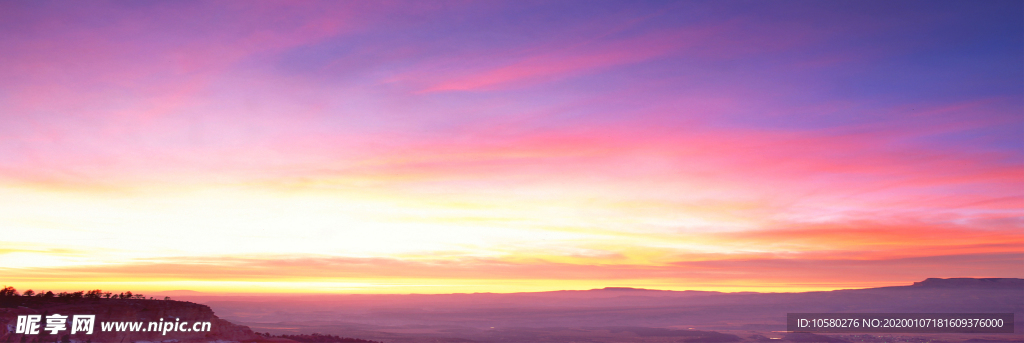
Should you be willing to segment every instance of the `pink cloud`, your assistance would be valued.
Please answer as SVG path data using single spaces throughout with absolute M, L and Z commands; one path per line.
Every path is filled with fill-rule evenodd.
M 707 33 L 696 30 L 685 30 L 678 32 L 659 32 L 636 38 L 597 42 L 593 40 L 572 44 L 539 54 L 531 55 L 511 64 L 447 80 L 428 87 L 421 92 L 484 90 L 517 85 L 521 83 L 548 81 L 586 73 L 614 66 L 639 62 L 660 57 L 687 46 L 687 41 L 706 39 Z

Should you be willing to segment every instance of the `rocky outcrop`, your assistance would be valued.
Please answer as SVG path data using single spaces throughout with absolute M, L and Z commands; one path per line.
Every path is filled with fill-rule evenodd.
M 13 296 L 0 298 L 0 342 L 181 342 L 260 342 L 266 339 L 256 335 L 247 327 L 233 324 L 217 317 L 208 306 L 189 302 L 165 300 L 121 299 L 77 299 Z M 71 335 L 73 315 L 95 315 L 92 335 L 81 331 Z M 38 334 L 18 333 L 18 316 L 40 315 Z M 66 324 L 62 326 L 64 330 L 52 333 L 46 329 L 47 317 L 55 314 L 67 316 Z

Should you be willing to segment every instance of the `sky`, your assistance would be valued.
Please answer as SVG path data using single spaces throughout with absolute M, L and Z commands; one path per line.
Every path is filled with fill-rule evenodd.
M 789 292 L 904 285 L 931 277 L 1024 277 L 1024 2 L 1001 1 L 258 1 L 5 1 L 0 8 L 0 282 L 18 289 L 146 291 L 187 290 L 217 293 L 408 293 L 515 292 L 624 287 L 684 290 Z

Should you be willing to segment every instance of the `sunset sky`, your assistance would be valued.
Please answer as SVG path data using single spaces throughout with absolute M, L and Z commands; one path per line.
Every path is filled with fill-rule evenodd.
M 798 291 L 902 285 L 932 277 L 1024 277 L 1024 3 L 1017 1 L 786 1 L 105 1 L 85 2 L 7 1 L 0 3 L 0 282 L 18 289 L 139 291 L 397 293 L 506 292 L 623 287 L 733 291 Z

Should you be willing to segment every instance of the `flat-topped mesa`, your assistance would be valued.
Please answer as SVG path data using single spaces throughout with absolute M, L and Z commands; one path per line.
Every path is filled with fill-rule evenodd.
M 1013 289 L 1015 288 L 1024 289 L 1024 279 L 1014 278 L 929 278 L 923 281 L 914 283 L 911 287 L 928 288 L 964 288 L 1003 289 Z
M 179 342 L 240 341 L 261 340 L 248 327 L 237 325 L 217 317 L 208 306 L 189 302 L 165 300 L 121 299 L 69 299 L 15 296 L 3 298 L 0 302 L 0 342 L 18 342 L 24 337 L 27 341 L 44 341 L 113 342 L 158 341 L 175 340 Z M 71 333 L 75 315 L 95 315 L 91 334 L 81 332 Z M 36 333 L 19 332 L 19 316 L 40 315 Z M 64 328 L 54 334 L 47 330 L 47 316 L 58 315 L 66 316 Z

